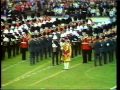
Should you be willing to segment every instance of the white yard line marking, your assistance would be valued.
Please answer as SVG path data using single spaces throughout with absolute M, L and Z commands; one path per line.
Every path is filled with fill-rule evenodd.
M 34 72 L 24 76 L 19 79 L 20 80 L 27 78 L 36 74 L 38 74 L 38 73 L 51 68 L 54 66 L 49 66 L 45 68 L 38 71 L 34 73 Z
M 5 71 L 21 63 L 25 62 L 27 61 L 21 61 L 17 63 L 9 66 L 2 69 L 2 71 Z M 78 58 L 76 57 L 80 57 L 78 56 L 73 58 L 73 59 Z
M 115 85 L 114 87 L 110 88 L 110 90 L 117 90 L 117 87 Z
M 94 67 L 89 69 L 85 72 L 85 74 L 86 76 L 91 79 L 95 79 L 94 78 L 88 75 L 88 71 L 89 73 L 92 69 L 96 68 Z
M 5 71 L 21 63 L 25 62 L 26 61 L 21 61 L 17 63 L 9 66 L 7 67 L 2 69 L 2 71 Z
M 20 76 L 19 76 L 13 80 L 7 83 L 3 84 L 2 85 L 2 86 L 6 86 L 20 80 L 25 78 L 29 77 L 38 73 L 39 72 L 41 72 L 50 68 L 52 67 L 50 66 L 49 66 L 45 68 L 38 71 L 37 72 L 37 73 L 35 72 L 36 73 L 31 73 L 33 72 L 43 66 L 39 66 L 41 67 L 38 67 L 24 74 Z M 72 69 L 74 67 L 73 65 Z M 50 63 L 49 61 L 48 63 Z M 75 58 L 76 58 L 76 57 L 75 56 Z M 44 63 L 44 65 L 45 65 L 45 64 Z M 28 75 L 27 76 L 27 74 L 28 74 Z M 32 75 L 29 75 L 30 74 Z
M 35 82 L 35 83 L 28 85 L 31 86 L 32 86 L 41 82 L 51 78 L 58 75 L 59 74 L 63 72 L 65 72 L 65 70 L 62 70 L 58 72 L 53 74 L 52 75 L 47 77 Z M 81 64 L 80 62 L 79 64 L 77 64 L 71 67 L 72 68 L 74 68 Z
M 29 74 L 42 67 L 51 62 L 47 62 L 49 63 L 46 63 L 32 70 L 27 72 L 27 73 L 24 74 L 19 76 L 13 80 L 7 83 L 3 84 L 2 85 L 2 86 L 6 86 L 10 84 L 15 82 L 16 81 L 20 80 L 22 77 L 22 80 L 24 76 L 24 79 L 26 75 Z

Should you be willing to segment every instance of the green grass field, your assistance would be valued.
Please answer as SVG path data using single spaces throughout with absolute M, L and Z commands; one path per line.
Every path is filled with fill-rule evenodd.
M 61 64 L 56 66 L 52 66 L 51 62 L 51 58 L 49 58 L 46 60 L 41 61 L 38 63 L 32 66 L 30 65 L 29 58 L 29 53 L 27 53 L 27 60 L 23 61 L 21 59 L 21 55 L 19 55 L 15 57 L 10 59 L 6 59 L 3 61 L 2 62 L 1 81 L 1 85 L 3 90 L 6 89 L 21 89 L 21 90 L 25 89 L 29 90 L 34 89 L 79 89 L 84 90 L 82 89 L 95 90 L 102 89 L 107 90 L 115 86 L 116 86 L 116 63 L 115 59 L 112 63 L 105 64 L 107 65 L 99 66 L 95 67 L 93 61 L 86 64 L 83 64 L 82 62 L 82 58 L 80 55 L 72 59 L 70 66 L 71 68 L 68 70 L 63 70 L 63 66 L 62 62 Z M 103 18 L 92 18 L 93 21 L 95 21 L 99 22 L 108 20 L 108 18 L 104 17 L 106 18 L 101 17 Z
M 92 89 L 90 90 L 96 89 L 94 90 L 101 89 L 109 89 L 115 86 L 116 84 L 116 63 L 115 59 L 112 63 L 105 64 L 107 65 L 99 66 L 95 67 L 93 61 L 86 63 L 88 64 L 83 64 L 82 62 L 82 58 L 80 55 L 72 59 L 70 66 L 71 68 L 68 70 L 63 70 L 63 66 L 62 62 L 61 64 L 56 66 L 52 66 L 50 57 L 46 60 L 41 61 L 36 64 L 32 66 L 30 65 L 29 60 L 29 53 L 27 53 L 27 59 L 26 61 L 22 61 L 21 59 L 21 55 L 16 56 L 15 58 L 7 59 L 3 61 L 2 62 L 2 72 L 1 70 L 2 77 L 1 75 L 2 83 L 2 89 L 24 89 L 30 90 L 33 89 L 82 89 L 80 90 L 87 89 Z

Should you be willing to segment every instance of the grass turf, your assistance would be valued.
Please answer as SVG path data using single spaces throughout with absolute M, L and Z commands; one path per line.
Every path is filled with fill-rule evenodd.
M 13 58 L 2 61 L 2 67 L 1 76 L 2 82 L 1 80 L 2 88 L 3 89 L 26 89 L 30 89 L 28 90 L 35 89 L 82 89 L 80 90 L 87 89 L 109 89 L 114 86 L 116 85 L 116 64 L 115 60 L 111 63 L 106 64 L 106 65 L 94 67 L 94 61 L 86 63 L 88 64 L 84 64 L 83 65 L 81 56 L 76 56 L 78 57 L 73 58 L 70 64 L 71 69 L 69 70 L 63 70 L 63 64 L 58 65 L 56 66 L 52 66 L 51 63 L 51 58 L 49 58 L 46 60 L 41 61 L 38 63 L 32 66 L 30 65 L 29 60 L 29 53 L 27 53 L 27 60 L 23 61 L 21 59 L 21 55 L 19 55 Z M 105 18 L 98 17 L 96 18 L 92 18 L 92 20 L 98 22 L 105 21 L 109 20 L 109 19 L 105 17 Z
M 52 66 L 51 62 L 51 58 L 41 61 L 36 64 L 32 66 L 30 65 L 29 60 L 29 53 L 27 53 L 27 59 L 26 61 L 22 61 L 21 59 L 21 55 L 16 56 L 15 58 L 7 59 L 3 61 L 2 62 L 2 77 L 1 75 L 2 83 L 2 89 L 109 89 L 114 86 L 116 85 L 116 64 L 115 60 L 111 63 L 106 64 L 102 66 L 99 66 L 95 67 L 93 61 L 86 63 L 88 64 L 83 64 L 82 62 L 82 58 L 80 55 L 72 59 L 70 66 L 71 68 L 68 70 L 63 70 L 63 64 L 58 65 L 56 66 Z

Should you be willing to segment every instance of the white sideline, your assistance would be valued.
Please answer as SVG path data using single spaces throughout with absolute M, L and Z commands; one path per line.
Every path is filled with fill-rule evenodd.
M 25 62 L 26 61 L 21 61 L 17 63 L 9 66 L 5 68 L 2 69 L 2 71 L 4 71 L 8 70 L 8 69 L 13 67 L 21 63 Z
M 21 63 L 25 62 L 26 61 L 21 61 L 17 63 L 9 66 L 2 69 L 2 71 L 5 71 Z M 73 57 L 76 58 L 78 57 Z
M 20 80 L 22 77 L 22 79 L 25 78 L 25 75 L 30 74 L 32 72 L 33 72 L 38 69 L 51 62 L 47 62 L 49 63 L 46 63 L 32 70 L 27 72 L 24 74 L 19 76 L 13 80 L 7 83 L 3 84 L 2 85 L 2 86 L 6 86 L 10 84 L 15 82 L 16 81 Z
M 38 69 L 44 65 L 50 63 L 50 62 L 46 63 L 41 66 L 36 68 L 24 74 L 19 76 L 13 80 L 9 82 L 8 83 L 2 84 L 2 86 L 6 86 L 10 84 L 20 80 L 31 76 L 37 73 L 32 73 L 34 71 Z M 38 72 L 44 71 L 42 71 L 50 68 L 50 66 L 47 67 L 39 71 Z M 70 68 L 73 68 L 74 66 Z M 31 75 L 29 75 L 31 73 Z M 75 57 L 76 58 L 76 57 Z M 20 62 L 19 63 L 20 63 Z M 28 74 L 28 75 L 27 75 Z
M 58 72 L 53 74 L 52 75 L 47 77 L 35 82 L 35 83 L 28 85 L 31 86 L 32 86 L 41 82 L 51 78 L 58 75 L 59 74 L 63 72 L 65 72 L 65 70 L 62 70 Z M 77 64 L 71 67 L 72 68 L 73 68 L 81 64 L 80 62 L 79 64 Z
M 110 90 L 117 90 L 115 85 L 114 87 L 110 88 Z
M 45 68 L 38 71 L 34 73 L 34 72 L 24 76 L 16 80 L 14 81 L 16 81 L 27 78 L 36 74 L 45 70 L 52 68 L 52 66 L 49 66 Z

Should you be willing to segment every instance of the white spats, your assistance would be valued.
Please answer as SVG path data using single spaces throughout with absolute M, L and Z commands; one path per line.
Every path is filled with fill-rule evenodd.
M 64 62 L 64 67 L 65 71 L 67 69 L 69 69 L 69 62 Z

